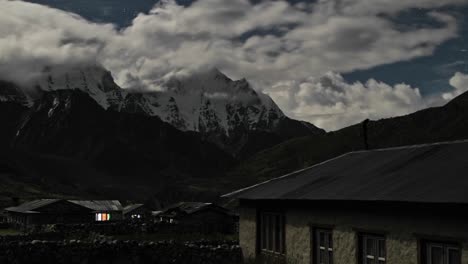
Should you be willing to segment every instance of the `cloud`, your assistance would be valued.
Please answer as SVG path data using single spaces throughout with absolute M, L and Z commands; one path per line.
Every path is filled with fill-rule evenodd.
M 340 74 L 330 72 L 319 78 L 310 78 L 302 82 L 289 82 L 279 83 L 274 86 L 270 93 L 273 98 L 277 98 L 277 103 L 294 117 L 300 119 L 307 120 L 327 130 L 333 130 L 352 125 L 367 119 L 378 119 L 404 115 L 429 107 L 443 105 L 455 97 L 468 90 L 468 76 L 458 72 L 451 78 L 450 83 L 452 90 L 446 93 L 433 95 L 425 97 L 421 95 L 420 90 L 403 83 L 392 86 L 382 82 L 371 79 L 364 83 L 359 82 L 351 83 L 346 82 Z
M 107 44 L 110 36 L 114 36 L 115 32 L 113 25 L 93 24 L 75 15 L 39 5 L 16 1 L 0 1 L 2 12 L 0 19 L 0 74 L 2 78 L 24 84 L 42 72 L 45 66 L 64 64 L 70 65 L 95 63 L 98 55 Z
M 132 85 L 126 81 L 128 76 L 136 77 L 149 86 L 167 74 L 184 68 L 197 69 L 201 67 L 216 67 L 236 78 L 245 77 L 263 87 L 270 86 L 279 81 L 303 79 L 312 76 L 319 76 L 330 70 L 337 72 L 348 72 L 359 69 L 366 69 L 375 66 L 430 55 L 438 45 L 457 35 L 457 24 L 455 18 L 446 14 L 432 12 L 428 14 L 433 20 L 443 24 L 441 28 L 421 28 L 401 32 L 396 29 L 394 24 L 380 15 L 386 9 L 358 8 L 369 11 L 365 13 L 355 12 L 350 3 L 357 5 L 363 1 L 320 1 L 305 8 L 291 5 L 284 1 L 264 1 L 254 6 L 247 0 L 224 1 L 220 0 L 199 0 L 187 8 L 178 5 L 172 0 L 156 7 L 148 14 L 140 14 L 133 22 L 132 26 L 124 30 L 120 39 L 109 46 L 105 64 L 110 66 L 112 71 L 117 73 L 120 84 Z M 414 5 L 394 4 L 399 10 Z M 120 56 L 116 51 L 127 50 L 126 56 Z M 441 4 L 430 1 L 435 7 Z M 343 6 L 337 4 L 342 2 L 348 3 Z
M 326 72 L 348 72 L 394 62 L 430 55 L 438 45 L 457 36 L 457 22 L 454 16 L 446 13 L 428 12 L 427 16 L 441 25 L 436 27 L 410 28 L 401 32 L 389 17 L 396 17 L 399 12 L 412 8 L 433 8 L 466 2 L 466 0 L 423 0 L 405 1 L 383 0 L 321 0 L 313 3 L 292 5 L 283 0 L 275 1 L 262 1 L 255 5 L 247 0 L 198 0 L 186 8 L 171 0 L 160 1 L 148 14 L 139 14 L 128 28 L 116 29 L 113 25 L 92 23 L 76 15 L 40 5 L 17 1 L 0 0 L 3 14 L 0 18 L 0 76 L 13 81 L 26 83 L 40 74 L 44 67 L 52 65 L 70 65 L 96 63 L 103 65 L 113 73 L 117 83 L 126 88 L 160 89 L 161 84 L 174 75 L 186 75 L 204 68 L 216 67 L 234 78 L 246 78 L 258 89 L 270 94 L 284 109 L 287 114 L 313 121 L 328 128 L 338 127 L 367 115 L 378 117 L 401 113 L 401 109 L 418 109 L 424 105 L 418 90 L 405 85 L 392 87 L 372 80 L 364 84 L 352 84 L 344 87 L 345 82 L 337 76 Z M 333 115 L 326 123 L 323 119 L 312 118 L 307 112 L 320 114 L 317 108 L 327 106 L 324 113 Z M 358 111 L 353 118 L 340 117 L 336 114 L 343 110 Z M 338 84 L 329 89 L 318 80 L 327 78 Z M 372 102 L 373 98 L 388 101 Z M 346 88 L 354 91 L 350 95 Z
M 458 72 L 456 72 L 454 76 L 451 78 L 449 82 L 451 86 L 455 88 L 452 92 L 445 93 L 441 96 L 446 100 L 451 100 L 456 97 L 467 91 L 468 91 L 468 75 Z

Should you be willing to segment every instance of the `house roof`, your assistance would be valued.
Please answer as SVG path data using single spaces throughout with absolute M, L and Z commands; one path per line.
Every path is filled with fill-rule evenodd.
M 352 201 L 379 201 L 402 202 L 441 203 L 468 203 L 468 161 L 468 141 L 457 141 L 432 144 L 353 152 L 349 153 L 302 170 L 225 195 L 223 197 L 234 197 L 247 200 L 302 200 L 335 201 L 343 200 Z
M 132 205 L 127 205 L 129 206 L 124 207 L 123 212 L 125 214 L 129 213 L 145 205 L 143 204 L 130 204 Z
M 169 217 L 173 217 L 181 215 L 187 215 L 199 212 L 206 209 L 211 208 L 227 214 L 232 214 L 230 211 L 225 208 L 216 205 L 211 203 L 195 202 L 181 202 L 168 207 L 159 214 L 159 215 Z
M 116 200 L 68 200 L 71 202 L 96 211 L 122 211 L 123 209 L 122 205 L 121 205 L 120 201 Z
M 123 210 L 123 209 L 119 201 L 115 200 L 72 200 L 50 199 L 38 199 L 40 200 L 35 200 L 24 203 L 18 206 L 14 207 L 5 208 L 5 211 L 24 213 L 38 213 L 38 209 L 56 202 L 62 201 L 66 201 L 95 211 L 119 211 Z
M 181 202 L 170 206 L 163 211 L 163 213 L 170 210 L 177 209 L 185 213 L 190 214 L 200 210 L 210 205 L 211 205 L 211 203 L 195 202 Z
M 4 211 L 23 213 L 39 213 L 36 210 L 47 205 L 60 201 L 59 199 L 38 199 L 40 200 L 35 200 L 24 203 L 18 206 L 5 208 Z

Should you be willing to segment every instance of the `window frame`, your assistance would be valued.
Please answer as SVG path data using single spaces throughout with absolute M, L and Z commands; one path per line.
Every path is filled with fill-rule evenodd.
M 419 247 L 420 264 L 431 264 L 430 255 L 429 249 L 433 247 L 438 247 L 442 249 L 443 259 L 443 264 L 449 264 L 449 253 L 448 255 L 449 250 L 457 250 L 458 254 L 458 263 L 462 263 L 462 247 L 461 243 L 451 240 L 439 240 L 425 239 L 421 239 L 419 242 L 420 246 Z
M 320 251 L 322 250 L 326 251 L 327 254 L 325 254 L 327 260 L 326 260 L 325 264 L 334 264 L 334 252 L 333 231 L 333 227 L 319 227 L 321 226 L 316 227 L 312 226 L 310 231 L 311 241 L 312 242 L 311 247 L 312 254 L 311 263 L 314 264 L 320 264 Z M 320 235 L 322 232 L 324 235 L 324 242 L 329 246 L 324 245 L 323 250 L 320 242 Z M 331 262 L 330 259 L 330 251 L 331 253 Z
M 374 233 L 370 233 L 362 232 L 358 234 L 358 263 L 361 264 L 367 264 L 369 258 L 375 261 L 372 261 L 377 264 L 382 263 L 388 263 L 386 237 L 384 234 Z M 369 239 L 373 241 L 373 251 L 374 251 L 372 255 L 367 254 L 367 245 Z M 381 256 L 380 247 L 380 242 L 383 242 L 383 256 Z
M 96 213 L 95 214 L 95 222 L 107 222 L 111 221 L 111 213 L 107 212 L 98 212 Z
M 285 256 L 286 254 L 286 218 L 284 212 L 276 211 L 259 211 L 257 221 L 258 226 L 257 235 L 257 253 L 260 254 L 274 255 Z

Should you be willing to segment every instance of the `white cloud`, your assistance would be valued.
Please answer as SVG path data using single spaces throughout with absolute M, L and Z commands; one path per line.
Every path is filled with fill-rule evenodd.
M 418 89 L 405 84 L 397 84 L 393 86 L 371 79 L 364 83 L 359 82 L 347 83 L 340 74 L 330 72 L 319 78 L 310 78 L 302 82 L 282 82 L 275 85 L 269 93 L 276 99 L 279 106 L 287 110 L 295 118 L 307 120 L 327 130 L 334 130 L 361 122 L 366 119 L 378 119 L 404 115 L 432 106 L 440 106 L 468 90 L 468 76 L 457 72 L 451 79 L 449 84 L 453 87 L 451 92 L 423 97 Z
M 456 72 L 454 76 L 451 78 L 449 82 L 451 86 L 455 88 L 452 92 L 445 93 L 441 96 L 446 100 L 451 100 L 457 96 L 458 96 L 467 91 L 468 91 L 468 75 L 458 72 Z
M 452 15 L 434 12 L 429 14 L 433 20 L 441 22 L 442 26 L 435 28 L 417 28 L 399 31 L 393 22 L 381 15 L 393 16 L 400 11 L 415 7 L 432 8 L 453 4 L 466 3 L 466 0 L 417 0 L 405 1 L 383 0 L 321 0 L 314 4 L 302 4 L 293 6 L 284 1 L 264 1 L 254 6 L 247 0 L 198 0 L 188 7 L 179 6 L 172 0 L 164 1 L 147 14 L 139 14 L 128 28 L 117 30 L 112 25 L 94 24 L 75 15 L 43 6 L 19 1 L 0 0 L 2 11 L 0 18 L 0 77 L 18 81 L 27 81 L 48 65 L 100 63 L 111 71 L 119 84 L 124 87 L 142 87 L 156 90 L 165 79 L 176 74 L 186 74 L 202 68 L 215 67 L 235 78 L 245 77 L 257 88 L 271 95 L 288 114 L 318 122 L 328 128 L 338 127 L 365 116 L 380 117 L 420 108 L 424 105 L 418 90 L 405 85 L 391 87 L 375 81 L 364 84 L 354 84 L 346 86 L 352 93 L 317 86 L 318 80 L 309 76 L 321 76 L 330 71 L 345 72 L 430 55 L 439 44 L 457 36 L 457 23 Z M 324 105 L 328 107 L 324 113 L 337 113 L 341 111 L 357 111 L 352 118 L 334 116 L 328 120 L 309 117 L 308 113 L 321 114 L 316 110 Z M 336 75 L 332 79 L 342 86 L 345 82 Z M 371 101 L 376 98 L 382 102 Z
M 75 15 L 34 4 L 26 3 L 19 1 L 0 1 L 2 12 L 0 19 L 0 75 L 4 78 L 19 82 L 26 82 L 42 71 L 45 66 L 60 64 L 79 64 L 96 62 L 96 58 L 109 39 L 115 32 L 112 25 L 92 24 Z

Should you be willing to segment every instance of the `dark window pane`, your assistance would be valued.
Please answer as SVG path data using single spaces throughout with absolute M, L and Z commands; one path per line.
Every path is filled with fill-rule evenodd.
M 319 263 L 321 264 L 325 264 L 325 257 L 324 252 L 323 250 L 319 250 Z
M 460 264 L 461 259 L 460 252 L 458 249 L 454 248 L 449 248 L 448 251 L 448 263 L 446 264 Z
M 273 250 L 273 223 L 271 215 L 268 215 L 268 246 L 268 250 Z
M 328 246 L 331 250 L 333 247 L 333 242 L 332 233 L 330 232 L 328 232 Z
M 261 249 L 265 249 L 266 247 L 266 230 L 265 219 L 265 215 L 262 214 L 261 217 L 260 227 L 261 229 Z
M 374 245 L 375 240 L 371 238 L 366 238 L 366 252 L 365 250 L 366 255 L 375 256 L 375 243 Z
M 385 258 L 386 256 L 385 244 L 385 240 L 379 240 L 378 243 L 378 257 Z
M 328 264 L 333 264 L 333 253 L 334 252 L 330 251 L 328 253 Z
M 277 215 L 275 217 L 276 221 L 275 219 L 275 250 L 276 252 L 280 252 L 280 217 L 281 216 Z
M 319 235 L 319 245 L 323 247 L 325 246 L 325 236 L 324 232 L 321 232 L 320 230 Z
M 442 247 L 435 246 L 431 246 L 429 250 L 430 250 L 430 264 L 444 264 L 443 261 L 443 251 Z

